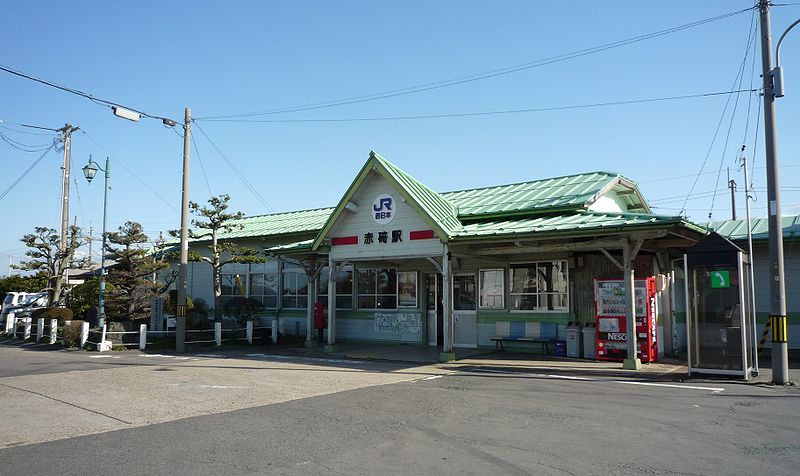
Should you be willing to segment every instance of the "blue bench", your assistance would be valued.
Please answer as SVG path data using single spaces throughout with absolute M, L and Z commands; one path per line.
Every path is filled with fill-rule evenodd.
M 504 350 L 503 342 L 517 342 L 538 343 L 542 344 L 542 348 L 546 353 L 550 354 L 550 344 L 556 342 L 558 327 L 556 323 L 548 323 L 517 321 L 503 322 L 498 321 L 496 324 L 496 335 L 491 337 L 490 340 L 495 342 L 496 350 Z

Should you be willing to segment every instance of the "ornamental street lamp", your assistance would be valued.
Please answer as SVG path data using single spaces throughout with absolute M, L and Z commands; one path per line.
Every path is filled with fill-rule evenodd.
M 109 158 L 106 157 L 105 168 L 100 168 L 98 164 L 92 160 L 91 154 L 90 156 L 89 163 L 82 168 L 85 177 L 90 184 L 99 169 L 104 172 L 103 224 L 102 227 L 101 268 L 99 279 L 98 304 L 98 326 L 101 327 L 105 324 L 105 275 L 106 273 L 105 264 L 107 213 L 107 199 L 109 187 L 108 183 L 110 176 Z

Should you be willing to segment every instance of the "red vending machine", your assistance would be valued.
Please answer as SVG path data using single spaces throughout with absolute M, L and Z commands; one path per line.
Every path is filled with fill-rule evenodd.
M 597 360 L 621 361 L 627 358 L 627 333 L 625 312 L 625 282 L 621 279 L 595 279 L 596 356 Z M 643 363 L 655 362 L 658 356 L 657 339 L 656 304 L 656 291 L 655 278 L 650 278 L 634 281 L 636 318 L 637 352 L 639 357 Z

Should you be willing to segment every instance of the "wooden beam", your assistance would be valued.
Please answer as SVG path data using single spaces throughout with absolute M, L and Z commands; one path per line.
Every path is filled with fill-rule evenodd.
M 600 247 L 600 251 L 616 266 L 622 271 L 624 272 L 625 270 L 625 266 L 624 266 L 617 261 L 606 249 Z

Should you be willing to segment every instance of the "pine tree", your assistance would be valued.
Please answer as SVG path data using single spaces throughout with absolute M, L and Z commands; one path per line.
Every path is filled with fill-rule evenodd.
M 193 213 L 204 219 L 202 220 L 192 220 L 192 224 L 197 228 L 209 231 L 210 237 L 206 235 L 193 235 L 193 238 L 210 238 L 209 250 L 210 256 L 204 256 L 194 253 L 191 259 L 203 261 L 211 265 L 214 294 L 214 314 L 216 322 L 222 322 L 221 277 L 221 270 L 224 265 L 231 263 L 247 264 L 265 262 L 265 258 L 254 249 L 244 248 L 231 241 L 222 241 L 218 235 L 245 227 L 240 223 L 235 223 L 244 217 L 243 212 L 231 213 L 227 212 L 230 196 L 226 194 L 212 197 L 208 200 L 210 207 L 201 207 L 198 203 L 190 202 L 190 208 Z
M 165 268 L 166 264 L 152 259 L 151 252 L 147 246 L 149 240 L 141 225 L 136 222 L 129 221 L 120 227 L 118 232 L 108 233 L 107 238 L 109 243 L 107 247 L 116 263 L 112 266 L 107 280 L 115 287 L 109 291 L 107 297 L 107 306 L 109 317 L 114 320 L 133 320 L 148 317 L 150 310 L 150 298 L 157 294 L 157 285 L 152 282 L 152 275 L 159 270 Z

